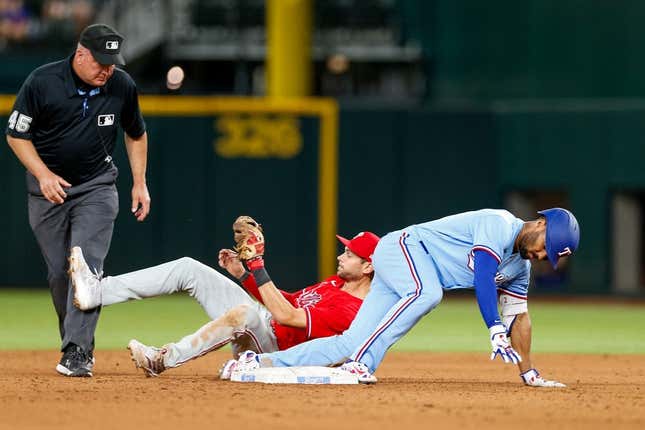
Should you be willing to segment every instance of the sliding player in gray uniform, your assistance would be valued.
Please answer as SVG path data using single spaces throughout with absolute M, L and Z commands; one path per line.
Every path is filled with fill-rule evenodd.
M 186 291 L 198 301 L 212 320 L 193 333 L 160 348 L 145 345 L 133 339 L 128 345 L 134 362 L 148 376 L 156 376 L 167 369 L 176 367 L 230 343 L 235 357 L 247 349 L 259 352 L 269 352 L 287 348 L 310 339 L 342 333 L 349 327 L 369 289 L 373 272 L 371 258 L 379 238 L 371 232 L 361 232 L 350 240 L 337 236 L 346 248 L 338 257 L 337 273 L 321 282 L 293 293 L 288 293 L 277 288 L 273 282 L 256 282 L 254 275 L 246 270 L 234 251 L 226 249 L 219 252 L 219 265 L 235 277 L 256 300 L 235 283 L 212 268 L 187 257 L 122 275 L 100 278 L 91 272 L 83 257 L 82 250 L 77 247 L 72 249 L 70 267 L 76 306 L 83 310 L 144 298 Z
M 507 211 L 487 209 L 459 214 L 433 221 L 407 227 L 384 236 L 377 246 L 373 259 L 375 274 L 370 292 L 350 328 L 341 335 L 311 341 L 283 351 L 267 354 L 243 353 L 235 370 L 247 370 L 259 367 L 320 365 L 326 366 L 344 362 L 342 368 L 358 375 L 359 382 L 372 383 L 377 381 L 373 375 L 388 349 L 441 301 L 443 290 L 474 288 L 482 317 L 489 330 L 492 349 L 491 360 L 499 355 L 505 362 L 519 364 L 524 384 L 535 386 L 564 386 L 558 383 L 542 379 L 528 360 L 522 361 L 522 356 L 529 357 L 531 329 L 526 300 L 530 271 L 530 260 L 549 260 L 555 269 L 560 258 L 571 254 L 577 249 L 579 241 L 579 226 L 573 214 L 565 209 L 555 208 L 539 212 L 540 218 L 525 223 Z M 497 288 L 500 292 L 501 316 L 498 311 Z

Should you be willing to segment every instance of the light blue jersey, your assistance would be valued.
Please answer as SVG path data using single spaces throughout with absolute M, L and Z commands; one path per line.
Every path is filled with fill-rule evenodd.
M 515 241 L 523 225 L 523 221 L 504 210 L 485 209 L 450 216 L 437 220 L 412 226 L 386 235 L 380 240 L 373 255 L 374 277 L 370 290 L 352 324 L 342 335 L 318 339 L 301 344 L 284 351 L 261 355 L 261 359 L 270 359 L 274 366 L 332 365 L 347 360 L 360 361 L 373 371 L 378 367 L 388 349 L 441 301 L 443 290 L 474 287 L 474 251 L 487 251 L 498 263 L 496 281 L 497 287 L 526 298 L 531 264 L 513 251 Z
M 474 288 L 474 250 L 485 250 L 499 262 L 498 275 L 495 280 L 498 287 L 526 297 L 530 275 L 530 261 L 522 259 L 513 249 L 515 240 L 524 222 L 506 210 L 485 209 L 448 216 L 437 220 L 411 226 L 405 230 L 423 244 L 436 265 L 442 288 L 448 290 L 459 288 Z
M 530 279 L 531 261 L 522 259 L 518 252 L 503 260 L 499 267 L 495 280 L 496 285 L 498 289 L 510 295 L 525 299 L 527 298 Z

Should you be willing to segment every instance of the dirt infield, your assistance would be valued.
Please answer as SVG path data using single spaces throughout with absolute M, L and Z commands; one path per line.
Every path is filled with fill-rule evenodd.
M 408 353 L 390 353 L 377 373 L 379 383 L 372 386 L 302 386 L 243 384 L 216 380 L 215 375 L 220 364 L 228 358 L 228 352 L 218 352 L 169 371 L 157 378 L 146 378 L 130 363 L 128 351 L 98 351 L 94 378 L 76 379 L 58 376 L 53 369 L 59 358 L 58 352 L 0 352 L 0 429 L 116 429 L 153 428 L 160 430 L 191 430 L 201 428 L 241 430 L 246 428 L 287 430 L 396 428 L 400 429 L 499 428 L 524 430 L 549 428 L 612 429 L 645 429 L 645 356 L 536 355 L 534 361 L 547 377 L 551 376 L 568 384 L 567 389 L 539 389 L 522 387 L 514 366 L 488 362 L 486 354 Z

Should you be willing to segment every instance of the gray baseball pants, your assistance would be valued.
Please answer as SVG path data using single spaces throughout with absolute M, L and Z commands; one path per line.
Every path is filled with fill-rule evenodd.
M 164 356 L 165 367 L 176 367 L 190 360 L 231 343 L 235 357 L 246 350 L 253 350 L 257 352 L 272 352 L 278 350 L 277 342 L 271 324 L 272 316 L 268 310 L 249 296 L 241 287 L 212 268 L 188 257 L 185 257 L 156 266 L 117 276 L 109 276 L 101 279 L 102 301 L 103 306 L 183 291 L 187 292 L 198 301 L 212 321 L 204 325 L 200 329 L 176 342 L 163 345 L 167 352 Z
M 64 203 L 59 205 L 51 203 L 43 197 L 37 179 L 27 172 L 28 209 L 29 221 L 46 263 L 48 272 L 48 282 L 54 306 L 58 316 L 60 337 L 62 341 L 61 350 L 71 343 L 78 345 L 87 352 L 92 352 L 94 343 L 94 334 L 101 308 L 83 312 L 73 305 L 73 294 L 69 294 L 72 286 L 67 274 L 68 258 L 71 247 L 78 246 L 82 247 L 87 263 L 98 271 L 102 271 L 104 261 L 110 246 L 114 224 L 119 208 L 118 196 L 115 181 L 119 171 L 112 165 L 110 170 L 87 182 L 66 189 L 67 197 Z

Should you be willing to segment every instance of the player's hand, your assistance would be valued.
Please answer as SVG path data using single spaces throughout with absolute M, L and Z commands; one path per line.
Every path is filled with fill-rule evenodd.
M 250 261 L 260 258 L 264 255 L 265 245 L 263 230 L 262 226 L 250 216 L 242 215 L 235 220 L 232 227 L 234 233 L 235 249 L 241 261 Z
M 151 201 L 147 186 L 145 183 L 140 183 L 134 185 L 132 189 L 132 204 L 131 211 L 135 217 L 139 222 L 143 221 L 147 216 L 150 210 L 150 201 Z
M 526 372 L 519 374 L 525 385 L 535 387 L 558 388 L 563 388 L 567 386 L 562 383 L 555 381 L 546 380 L 541 377 L 539 373 L 536 369 L 530 369 Z
M 243 276 L 246 271 L 236 252 L 230 249 L 223 249 L 219 251 L 218 258 L 218 262 L 220 267 L 226 270 L 233 276 L 237 279 Z
M 67 195 L 64 189 L 71 187 L 71 184 L 66 181 L 66 180 L 50 171 L 49 171 L 38 178 L 40 189 L 44 197 L 50 202 L 56 204 L 63 204 Z
M 516 364 L 522 361 L 521 356 L 512 348 L 507 335 L 506 327 L 502 324 L 498 324 L 489 328 L 492 348 L 491 360 L 495 359 L 497 355 L 501 356 L 505 363 L 512 363 Z

